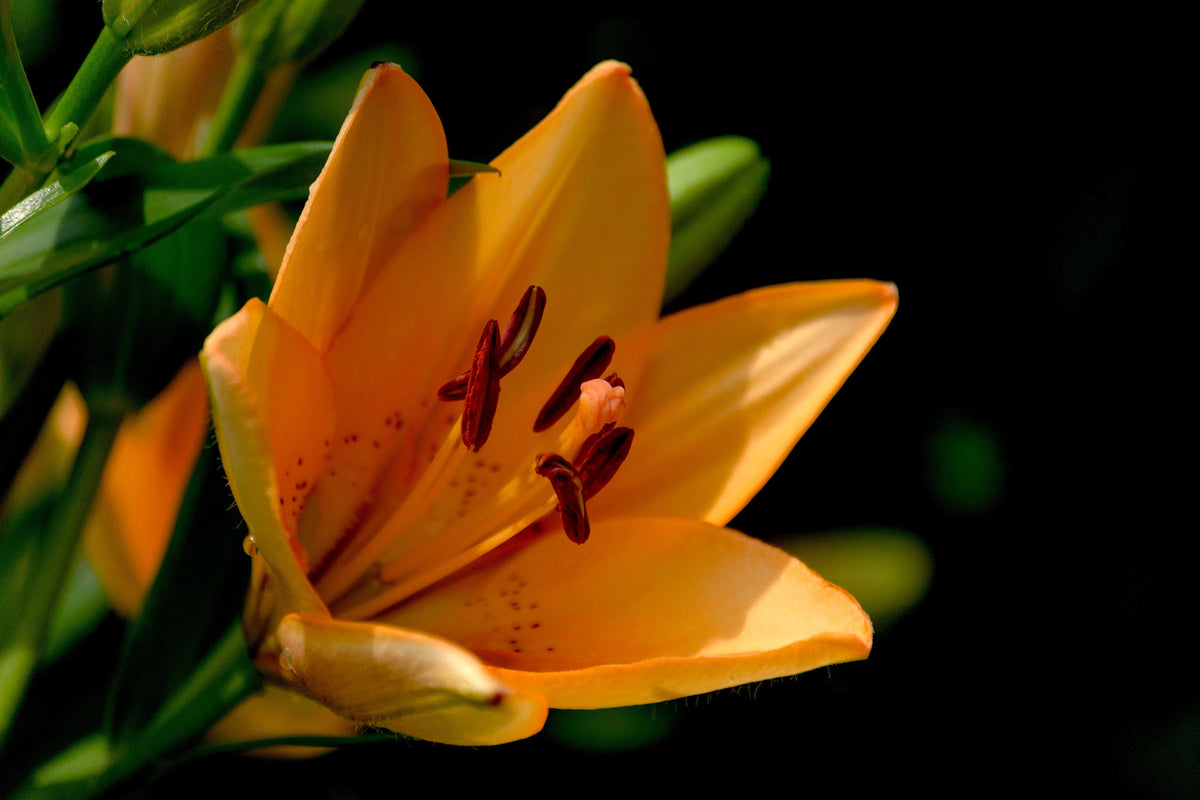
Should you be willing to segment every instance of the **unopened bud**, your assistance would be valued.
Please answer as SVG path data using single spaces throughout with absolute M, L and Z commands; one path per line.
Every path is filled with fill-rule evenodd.
M 667 159 L 668 182 L 671 201 L 672 230 L 665 301 L 672 299 L 680 293 L 708 266 L 719 256 L 755 209 L 766 187 L 770 166 L 755 142 L 744 137 L 726 136 L 700 142 L 671 154 Z
M 127 52 L 137 55 L 155 55 L 171 51 L 211 34 L 251 8 L 258 0 L 103 0 L 102 11 L 105 24 L 114 37 L 122 42 Z
M 255 8 L 240 19 L 234 27 L 235 42 L 243 49 L 254 53 L 258 68 L 266 70 L 288 63 L 304 61 L 320 53 L 346 29 L 366 0 L 261 0 Z

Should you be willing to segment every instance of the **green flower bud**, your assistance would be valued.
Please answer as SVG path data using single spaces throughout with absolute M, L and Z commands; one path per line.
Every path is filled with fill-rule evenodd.
M 241 48 L 256 53 L 256 65 L 264 71 L 288 63 L 306 60 L 323 50 L 339 36 L 351 22 L 365 0 L 262 0 L 257 7 L 240 19 L 234 27 L 235 39 Z
M 171 51 L 211 34 L 254 6 L 257 0 L 103 0 L 102 11 L 105 24 L 114 37 L 121 41 L 127 52 L 139 55 L 155 55 Z
M 728 245 L 737 232 L 754 211 L 766 187 L 770 165 L 755 142 L 744 137 L 726 136 L 703 141 L 675 152 L 666 159 L 671 202 L 672 234 L 664 302 L 671 300 L 683 291 Z

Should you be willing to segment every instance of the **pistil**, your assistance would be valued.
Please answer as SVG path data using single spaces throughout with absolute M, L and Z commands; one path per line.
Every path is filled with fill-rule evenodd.
M 572 541 L 583 544 L 590 534 L 585 502 L 601 490 L 612 478 L 629 453 L 633 438 L 633 429 L 615 426 L 625 407 L 625 390 L 623 382 L 616 386 L 606 380 L 594 379 L 585 382 L 580 388 L 580 405 L 575 421 L 565 438 L 579 443 L 579 436 L 586 436 L 578 446 L 564 448 L 564 452 L 575 452 L 572 461 L 557 453 L 543 453 L 536 458 L 535 473 L 549 480 L 558 502 L 557 510 L 560 514 L 564 530 Z M 614 375 L 610 376 L 615 382 L 621 380 Z

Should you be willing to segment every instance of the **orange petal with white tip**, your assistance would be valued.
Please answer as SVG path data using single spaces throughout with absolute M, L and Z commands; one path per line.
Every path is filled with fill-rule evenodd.
M 368 623 L 345 622 L 324 617 L 291 614 L 283 618 L 278 629 L 282 667 L 308 695 L 346 718 L 376 727 L 382 727 L 430 741 L 466 745 L 498 744 L 525 738 L 541 730 L 548 712 L 544 698 L 535 692 L 516 691 L 494 678 L 478 659 L 453 643 L 423 633 Z

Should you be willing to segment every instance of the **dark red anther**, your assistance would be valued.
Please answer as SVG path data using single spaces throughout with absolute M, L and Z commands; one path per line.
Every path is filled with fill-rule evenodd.
M 586 440 L 573 464 L 580 476 L 585 500 L 589 500 L 608 484 L 628 455 L 633 440 L 634 430 L 627 427 L 615 427 L 610 426 Z
M 540 325 L 546 303 L 546 294 L 539 286 L 529 286 L 510 318 L 499 344 L 500 377 L 506 375 L 516 367 L 526 354 Z M 460 400 L 465 398 L 469 371 L 445 383 L 438 391 L 439 400 L 446 401 Z
M 471 451 L 476 452 L 483 446 L 489 436 L 496 411 L 499 392 L 499 345 L 498 322 L 490 319 L 485 326 L 476 349 L 468 379 L 461 428 L 462 441 Z
M 580 387 L 584 382 L 598 378 L 611 363 L 615 349 L 615 342 L 609 336 L 601 336 L 594 341 L 576 360 L 564 378 L 539 413 L 533 427 L 534 432 L 541 432 L 551 427 L 567 413 L 580 396 Z
M 625 383 L 615 371 L 605 378 L 605 381 L 615 388 L 619 387 L 621 388 L 625 388 Z
M 438 399 L 447 402 L 455 401 L 464 399 L 466 395 L 467 383 L 469 376 L 469 370 L 447 382 L 440 387 L 438 391 Z
M 573 463 L 574 466 L 579 467 L 590 456 L 591 452 L 604 435 L 610 432 L 615 427 L 615 423 L 607 423 L 597 432 L 587 437 L 577 453 Z
M 506 375 L 516 367 L 526 354 L 540 325 L 546 303 L 546 295 L 544 290 L 536 286 L 529 286 L 510 318 L 500 341 L 500 358 L 501 376 Z
M 549 480 L 557 498 L 563 527 L 569 538 L 577 544 L 583 544 L 589 537 L 590 529 L 586 510 L 582 479 L 576 469 L 560 455 L 552 453 L 545 453 L 538 456 L 535 471 Z

